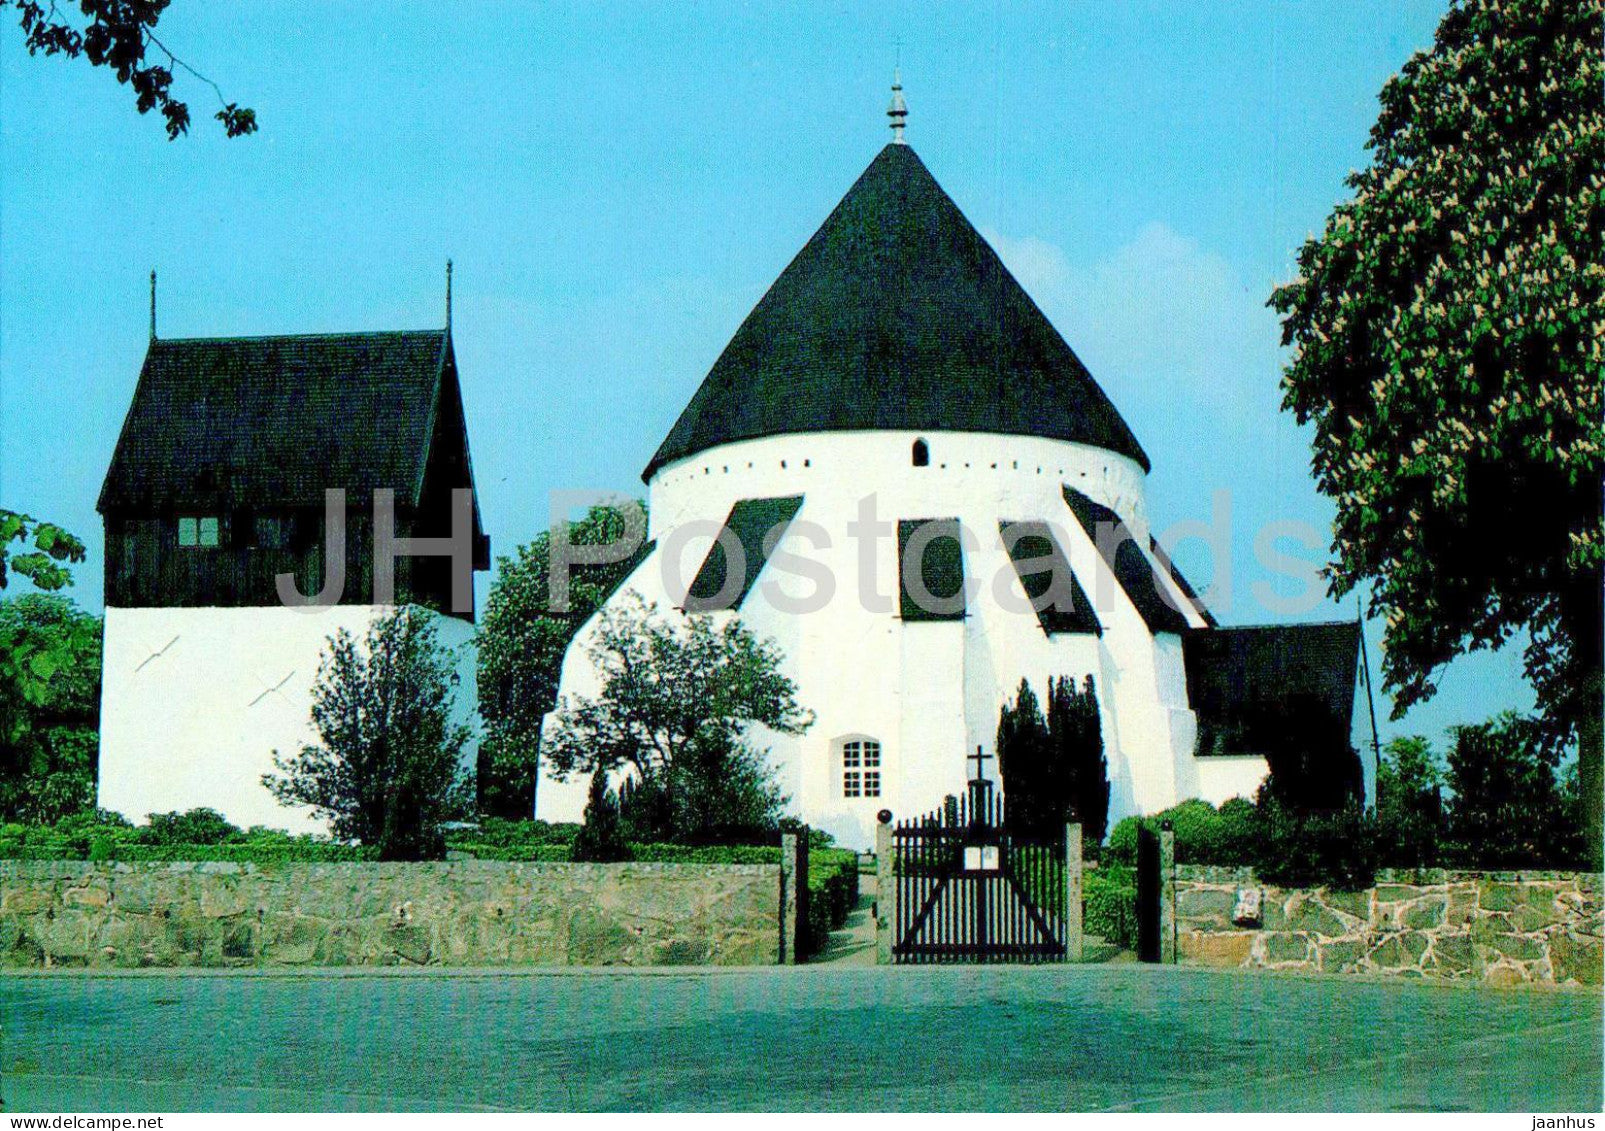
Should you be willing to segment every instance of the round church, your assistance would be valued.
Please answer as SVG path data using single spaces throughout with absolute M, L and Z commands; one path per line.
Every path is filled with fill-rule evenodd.
M 891 142 L 877 156 L 744 321 L 648 464 L 650 547 L 609 603 L 644 600 L 671 614 L 733 618 L 777 644 L 813 724 L 803 735 L 756 734 L 794 814 L 850 846 L 869 846 L 880 810 L 907 817 L 941 806 L 990 755 L 1002 709 L 1024 678 L 1040 689 L 1052 677 L 1093 678 L 1111 787 L 1109 818 L 1156 811 L 1186 798 L 1250 797 L 1268 770 L 1265 755 L 1241 737 L 1256 704 L 1300 689 L 1332 708 L 1334 727 L 1351 724 L 1359 637 L 1356 624 L 1221 628 L 1152 536 L 1147 497 L 1148 454 L 1091 374 L 903 138 L 906 109 L 894 88 Z M 595 695 L 595 617 L 573 639 L 563 665 L 559 697 Z M 542 767 L 535 815 L 553 821 L 580 819 L 588 782 L 555 779 Z

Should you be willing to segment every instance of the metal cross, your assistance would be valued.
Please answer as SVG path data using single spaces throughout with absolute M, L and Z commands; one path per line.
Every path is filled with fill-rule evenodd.
M 977 745 L 975 754 L 966 759 L 976 761 L 976 767 L 975 777 L 971 780 L 986 780 L 984 765 L 985 761 L 989 760 L 993 757 L 985 754 L 981 745 Z

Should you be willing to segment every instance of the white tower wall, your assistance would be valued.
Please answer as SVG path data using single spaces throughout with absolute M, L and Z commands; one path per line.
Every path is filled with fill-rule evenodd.
M 742 499 L 803 495 L 804 503 L 738 614 L 750 630 L 779 644 L 802 704 L 816 713 L 815 725 L 801 737 L 767 735 L 771 761 L 797 815 L 849 845 L 868 846 L 880 808 L 907 817 L 936 807 L 970 776 L 966 758 L 979 745 L 992 755 L 999 710 L 1025 676 L 1042 697 L 1050 676 L 1095 677 L 1112 788 L 1111 823 L 1126 814 L 1152 812 L 1194 795 L 1218 802 L 1253 790 L 1266 771 L 1263 759 L 1193 759 L 1197 723 L 1188 707 L 1179 636 L 1151 633 L 1062 498 L 1067 484 L 1119 514 L 1146 555 L 1149 529 L 1143 470 L 1135 461 L 1095 447 L 1035 437 L 967 433 L 827 432 L 779 436 L 727 444 L 663 466 L 650 482 L 652 552 L 614 596 L 612 606 L 633 591 L 673 616 L 733 504 Z M 897 521 L 958 518 L 965 532 L 966 618 L 906 623 L 898 617 Z M 999 522 L 1049 521 L 1103 627 L 1103 635 L 1043 633 L 999 537 Z M 883 795 L 856 799 L 841 797 L 839 744 L 851 735 L 881 742 Z M 577 635 L 564 660 L 560 696 L 596 695 L 598 683 L 589 655 L 597 622 L 594 618 Z M 547 820 L 579 820 L 588 782 L 555 782 L 544 771 L 537 792 L 537 815 Z M 816 583 L 784 565 L 784 552 L 826 569 L 833 589 L 818 600 Z M 868 498 L 882 528 L 852 536 Z M 1203 624 L 1161 569 L 1158 574 L 1192 625 Z M 928 445 L 929 465 L 914 467 L 910 453 L 918 438 Z M 817 595 L 807 613 L 786 602 Z
M 210 806 L 242 828 L 259 825 L 300 833 L 329 831 L 307 809 L 282 807 L 261 783 L 262 774 L 274 772 L 273 751 L 289 754 L 318 739 L 310 718 L 313 688 L 327 640 L 343 627 L 361 640 L 374 620 L 392 611 L 388 606 L 344 605 L 306 609 L 277 607 L 106 608 L 98 805 L 140 822 L 150 813 Z M 419 610 L 434 618 L 440 642 L 456 652 L 458 681 L 455 717 L 473 730 L 463 765 L 471 772 L 477 761 L 478 738 L 474 628 L 463 620 Z

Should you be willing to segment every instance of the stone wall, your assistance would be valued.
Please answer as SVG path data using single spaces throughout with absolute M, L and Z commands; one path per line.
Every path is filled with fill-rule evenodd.
M 1600 877 L 1591 874 L 1529 873 L 1383 872 L 1374 888 L 1356 892 L 1284 889 L 1260 884 L 1250 870 L 1182 865 L 1176 868 L 1176 928 L 1180 960 L 1196 964 L 1477 981 L 1493 985 L 1601 985 L 1602 969 L 1602 911 Z
M 517 863 L 468 860 L 439 863 L 344 863 L 310 864 L 0 862 L 0 966 L 138 966 L 577 965 L 772 964 L 781 946 L 779 865 L 615 864 Z

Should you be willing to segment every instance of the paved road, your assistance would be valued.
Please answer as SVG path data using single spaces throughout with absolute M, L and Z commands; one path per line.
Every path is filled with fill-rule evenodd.
M 1138 966 L 892 969 L 838 966 L 717 972 L 473 972 L 5 976 L 0 981 L 4 1097 L 9 1110 L 392 1109 L 1341 1109 L 1599 1110 L 1601 1103 L 1601 1001 L 1595 994 L 1517 992 Z

